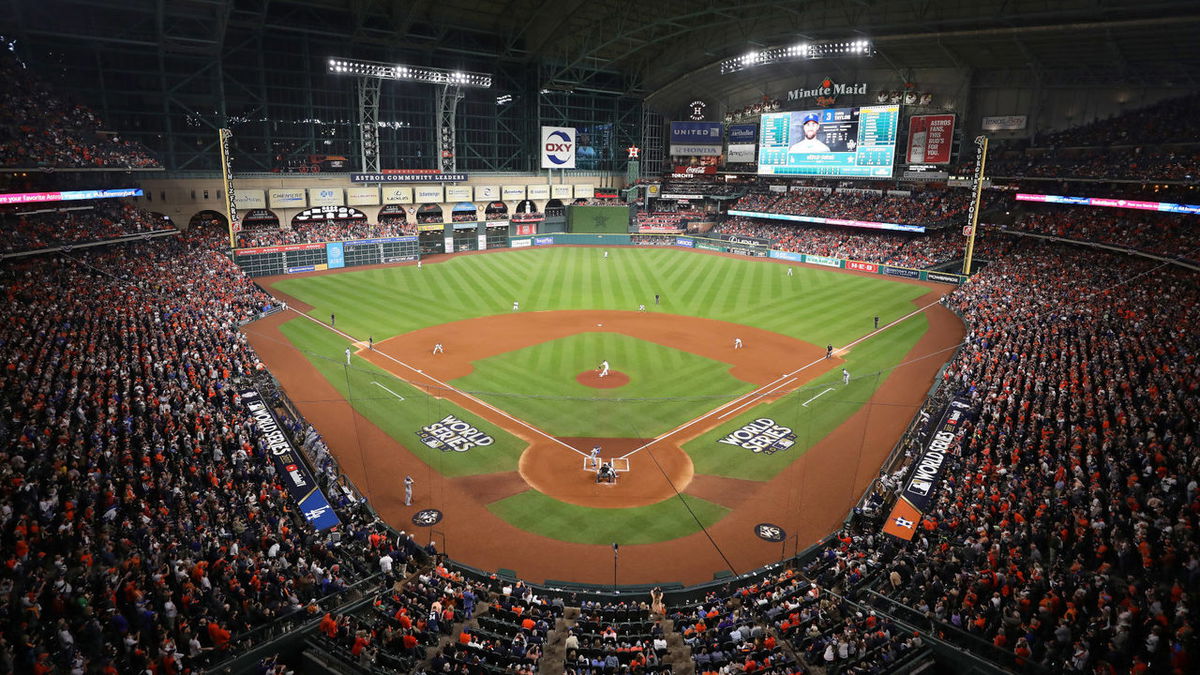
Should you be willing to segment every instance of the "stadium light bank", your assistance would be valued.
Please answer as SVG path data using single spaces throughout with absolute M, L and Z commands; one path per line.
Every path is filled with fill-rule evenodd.
M 720 64 L 721 75 L 738 72 L 752 67 L 788 61 L 846 57 L 873 57 L 877 53 L 870 40 L 860 39 L 848 41 L 806 42 L 791 46 L 769 48 L 761 51 L 753 51 L 741 56 L 724 60 Z
M 419 66 L 412 66 L 336 58 L 329 58 L 328 63 L 328 72 L 339 75 L 387 80 L 403 80 L 435 84 L 444 84 L 471 87 L 490 88 L 492 84 L 492 75 L 484 73 Z

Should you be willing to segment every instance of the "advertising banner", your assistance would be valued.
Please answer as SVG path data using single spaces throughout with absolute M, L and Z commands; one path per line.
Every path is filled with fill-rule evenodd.
M 729 128 L 728 141 L 730 145 L 741 144 L 755 144 L 757 141 L 758 127 L 756 124 L 742 124 L 738 125 L 731 125 Z
M 309 188 L 309 206 L 339 206 L 344 205 L 344 198 L 342 188 Z
M 480 185 L 474 187 L 474 192 L 475 200 L 480 201 L 494 201 L 499 199 L 500 191 L 500 187 L 496 185 Z
M 675 240 L 675 245 L 682 247 L 693 248 L 695 245 L 694 239 L 678 237 Z
M 299 505 L 305 519 L 319 532 L 339 525 L 340 521 L 327 499 L 317 486 L 314 478 L 303 458 L 294 447 L 279 423 L 272 408 L 264 401 L 256 390 L 251 389 L 240 392 L 241 403 L 246 406 L 258 432 L 263 448 L 271 457 L 278 476 L 295 502 Z
M 963 276 L 956 274 L 943 273 L 930 271 L 926 273 L 926 280 L 944 283 L 949 283 L 958 284 L 963 282 L 964 278 Z
M 267 209 L 266 202 L 265 190 L 245 189 L 239 189 L 236 193 L 235 203 L 239 211 L 243 211 L 251 209 Z
M 712 251 L 719 252 L 725 252 L 725 247 L 718 245 L 710 243 L 702 242 L 697 242 L 695 247 L 696 249 Z
M 445 223 L 424 223 L 417 226 L 418 231 L 443 231 Z
M 541 168 L 548 169 L 574 169 L 576 162 L 576 128 L 542 126 L 541 131 L 541 145 L 540 149 L 541 161 Z
M 938 423 L 926 437 L 902 485 L 896 507 L 885 522 L 883 531 L 906 540 L 911 539 L 918 521 L 936 503 L 938 490 L 944 477 L 948 458 L 957 441 L 960 432 L 975 416 L 972 406 L 965 398 L 955 397 L 944 409 Z
M 552 245 L 556 242 L 553 237 L 535 237 L 533 241 L 534 246 Z
M 536 223 L 521 223 L 516 225 L 516 235 L 521 236 L 527 236 L 536 234 L 536 230 L 537 228 Z
M 744 216 L 757 218 L 836 225 L 874 229 L 916 232 L 925 232 L 925 226 L 852 220 L 798 215 L 759 212 L 730 209 L 727 215 Z
M 845 269 L 861 271 L 874 273 L 878 273 L 879 268 L 878 264 L 858 261 L 853 261 L 847 260 L 845 263 Z
M 920 271 L 912 269 L 887 265 L 880 265 L 880 272 L 885 275 L 916 279 L 919 279 L 921 275 Z
M 906 164 L 948 164 L 951 160 L 955 119 L 955 114 L 943 114 L 939 115 L 915 115 L 910 118 L 908 148 Z
M 719 155 L 723 145 L 723 133 L 722 124 L 718 122 L 671 122 L 670 129 L 670 152 L 671 156 L 694 155 Z
M 307 206 L 306 194 L 304 189 L 270 189 L 268 192 L 269 208 L 303 208 Z
M 592 199 L 595 195 L 594 190 L 594 186 L 589 184 L 578 184 L 573 186 L 573 194 L 574 198 Z
M 344 252 L 343 243 L 339 242 L 332 242 L 327 244 L 327 265 L 328 269 L 342 268 L 345 266 L 344 257 Z
M 12 193 L 0 194 L 0 204 L 15 204 L 81 200 L 110 198 L 139 197 L 144 196 L 141 188 L 126 188 L 124 189 L 110 189 L 27 193 Z
M 440 203 L 444 201 L 444 191 L 442 186 L 427 186 L 423 185 L 415 188 L 415 202 L 423 204 L 428 203 Z
M 380 204 L 380 195 L 379 188 L 373 187 L 351 187 L 346 190 L 346 196 L 347 204 L 353 206 L 358 206 L 363 205 L 368 206 Z
M 723 234 L 718 236 L 732 244 L 737 244 L 754 246 L 769 247 L 771 243 L 769 239 L 739 235 Z
M 550 186 L 551 190 L 551 198 L 562 200 L 571 200 L 573 191 L 571 185 L 554 184 Z
M 383 204 L 413 204 L 413 187 L 397 187 L 387 186 L 382 188 Z
M 471 202 L 472 198 L 472 188 L 469 186 L 445 186 L 445 201 L 450 202 Z
M 550 198 L 550 186 L 545 184 L 539 185 L 531 185 L 527 186 L 527 198 L 531 200 L 544 200 Z
M 739 145 L 730 144 L 726 156 L 726 163 L 754 163 L 756 160 L 756 152 L 757 146 L 753 144 L 737 144 Z
M 310 244 L 293 244 L 273 246 L 245 248 L 235 250 L 236 256 L 269 253 L 281 253 L 304 250 L 313 250 L 322 248 L 326 245 L 319 243 L 314 243 Z
M 518 201 L 526 199 L 526 186 L 522 185 L 517 186 L 511 185 L 506 185 L 501 187 L 502 195 L 502 199 L 505 201 Z
M 1072 196 L 1026 193 L 1016 193 L 1016 201 L 1024 201 L 1105 207 L 1156 211 L 1172 213 L 1200 214 L 1200 205 L 1196 204 L 1144 201 L 1114 198 L 1099 198 Z
M 806 263 L 838 268 L 842 266 L 840 259 L 831 257 L 805 254 L 804 259 Z
M 526 238 L 527 239 L 512 239 L 510 242 L 510 248 L 521 248 L 530 247 L 532 243 L 530 239 Z
M 351 183 L 419 183 L 464 182 L 468 180 L 468 174 L 464 173 L 384 173 L 351 173 Z
M 789 251 L 771 250 L 770 253 L 770 257 L 774 259 L 779 259 L 797 262 L 804 262 L 804 254 Z
M 989 116 L 982 118 L 982 131 L 1013 131 L 1026 129 L 1027 123 L 1027 116 L 1021 115 L 1014 115 L 1010 116 Z

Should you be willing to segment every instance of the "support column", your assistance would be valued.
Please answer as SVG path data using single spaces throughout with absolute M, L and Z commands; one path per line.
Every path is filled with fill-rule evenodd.
M 376 78 L 360 77 L 357 82 L 359 115 L 360 147 L 362 158 L 362 172 L 367 173 L 380 173 L 379 126 L 380 79 Z
M 445 173 L 452 173 L 456 171 L 456 111 L 458 103 L 463 97 L 460 85 L 440 84 L 437 89 L 438 127 L 438 167 Z

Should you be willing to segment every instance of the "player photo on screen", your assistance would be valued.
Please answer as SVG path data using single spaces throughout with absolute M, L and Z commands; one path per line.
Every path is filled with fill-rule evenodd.
M 764 114 L 760 120 L 759 175 L 810 175 L 886 177 L 892 173 L 898 116 L 898 105 L 797 111 Z

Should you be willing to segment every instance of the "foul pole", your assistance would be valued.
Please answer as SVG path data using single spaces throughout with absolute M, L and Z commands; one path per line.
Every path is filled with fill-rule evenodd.
M 231 156 L 229 150 L 229 145 L 232 135 L 232 131 L 228 129 L 219 129 L 219 145 L 221 157 L 221 165 L 229 237 L 230 249 L 236 248 L 236 241 L 235 234 L 238 224 L 238 216 L 236 204 L 236 199 L 233 182 Z
M 988 137 L 981 135 L 975 138 L 976 150 L 976 161 L 973 179 L 973 199 L 969 213 L 969 222 L 967 226 L 967 245 L 962 272 L 963 276 L 969 276 L 971 272 L 975 238 L 978 228 L 978 221 L 981 197 L 983 187 L 988 144 Z

